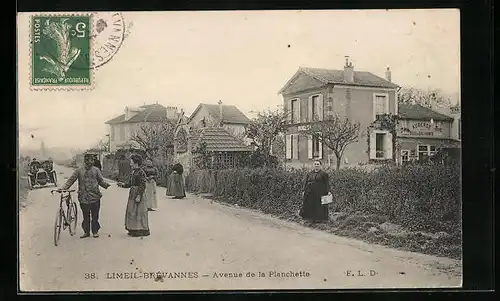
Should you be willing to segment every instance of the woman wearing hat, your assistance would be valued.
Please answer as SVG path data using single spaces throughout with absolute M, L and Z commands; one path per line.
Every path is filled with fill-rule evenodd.
M 149 211 L 155 211 L 157 208 L 156 184 L 156 179 L 158 175 L 158 170 L 153 164 L 151 160 L 146 160 L 144 168 L 144 171 L 146 175 L 146 184 L 145 195 L 147 206 Z
M 166 192 L 167 196 L 173 196 L 174 199 L 181 199 L 185 197 L 186 197 L 185 190 L 183 174 L 183 167 L 178 161 L 172 168 L 173 170 L 171 174 L 168 179 L 167 188 Z

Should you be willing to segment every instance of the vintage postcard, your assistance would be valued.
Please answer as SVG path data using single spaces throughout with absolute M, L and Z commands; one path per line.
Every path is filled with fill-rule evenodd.
M 460 96 L 460 14 L 458 10 L 393 10 L 89 12 L 19 13 L 17 23 L 19 166 L 19 292 L 234 290 L 454 288 L 462 287 L 461 117 Z

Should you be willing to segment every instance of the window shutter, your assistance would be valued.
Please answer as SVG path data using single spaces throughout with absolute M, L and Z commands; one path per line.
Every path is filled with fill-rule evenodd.
M 388 133 L 384 136 L 386 137 L 385 141 L 386 147 L 385 155 L 386 153 L 386 159 L 392 159 L 393 157 L 393 152 L 392 137 L 392 133 Z
M 293 100 L 289 99 L 286 101 L 287 109 L 287 113 L 286 120 L 289 122 L 293 121 L 291 120 L 292 114 L 292 101 Z
M 323 147 L 321 139 L 319 141 L 319 157 L 317 158 L 322 159 L 323 157 Z M 318 135 L 321 135 L 321 133 L 318 133 Z
M 297 116 L 297 123 L 298 123 L 302 122 L 301 111 L 301 103 L 300 98 L 297 98 L 296 100 L 297 108 L 296 112 Z
M 317 107 L 318 117 L 320 121 L 323 120 L 324 115 L 323 108 L 324 107 L 323 94 L 320 94 L 318 98 Z
M 298 149 L 298 134 L 294 134 L 293 136 L 292 134 L 293 140 L 293 152 L 292 157 L 295 159 L 299 159 Z
M 373 94 L 372 105 L 372 118 L 374 122 L 376 119 L 376 94 Z
M 291 150 L 292 144 L 292 142 L 291 135 L 286 135 L 285 138 L 285 143 L 286 155 L 286 159 L 291 159 L 292 153 L 292 148 Z
M 312 97 L 311 95 L 308 99 L 308 119 L 306 119 L 310 122 L 313 121 L 313 117 L 312 102 Z
M 308 158 L 311 159 L 313 158 L 313 144 L 312 137 L 313 136 L 309 135 L 307 137 L 308 141 L 307 139 L 308 145 L 307 143 L 308 147 Z
M 397 115 L 399 114 L 398 107 L 399 106 L 398 99 L 398 94 L 399 93 L 395 92 L 395 101 L 394 114 Z
M 369 158 L 371 159 L 375 159 L 376 157 L 376 135 L 372 130 L 370 133 L 370 151 Z

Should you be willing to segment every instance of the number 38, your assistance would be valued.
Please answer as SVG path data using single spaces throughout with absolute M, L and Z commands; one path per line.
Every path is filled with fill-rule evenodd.
M 79 38 L 81 37 L 85 37 L 86 32 L 85 30 L 87 26 L 85 23 L 81 22 L 80 22 L 76 24 L 75 29 L 71 31 L 71 35 Z

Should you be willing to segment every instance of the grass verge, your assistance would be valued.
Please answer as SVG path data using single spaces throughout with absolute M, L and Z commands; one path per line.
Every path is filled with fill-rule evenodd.
M 328 232 L 337 235 L 361 240 L 370 243 L 382 245 L 396 249 L 461 260 L 462 256 L 462 240 L 461 231 L 453 230 L 458 227 L 451 225 L 442 227 L 450 229 L 449 232 L 443 231 L 435 233 L 429 233 L 422 231 L 414 231 L 402 226 L 388 222 L 388 218 L 386 216 L 374 214 L 369 214 L 361 212 L 330 212 L 330 220 L 325 223 L 306 223 L 297 215 L 291 216 L 287 214 L 280 215 L 270 214 L 258 208 L 253 208 L 261 212 L 287 221 L 299 223 L 307 227 Z M 216 201 L 220 203 L 230 204 L 240 208 L 245 207 L 236 205 L 239 202 L 232 200 L 224 200 L 223 198 L 204 193 L 203 197 Z

